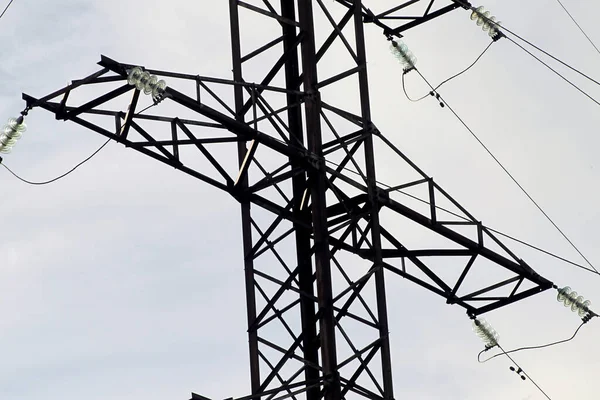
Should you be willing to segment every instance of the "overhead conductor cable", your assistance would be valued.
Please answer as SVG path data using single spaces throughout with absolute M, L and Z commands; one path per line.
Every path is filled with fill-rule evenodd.
M 508 170 L 475 133 L 453 109 L 448 104 L 428 81 L 415 66 L 413 62 L 409 62 L 413 59 L 406 56 L 407 51 L 399 52 L 392 40 L 392 52 L 401 62 L 404 66 L 404 74 L 414 69 L 435 94 L 436 99 L 442 107 L 447 106 L 454 115 L 479 143 L 494 160 L 545 217 L 563 237 L 577 252 L 587 263 L 596 274 L 600 274 L 594 266 L 580 250 L 558 226 Z M 472 8 L 471 19 L 476 21 L 477 24 L 492 37 L 504 37 L 503 33 L 498 29 L 502 27 L 499 22 L 495 20 L 495 17 L 489 17 L 490 13 L 481 7 Z M 599 106 L 600 103 L 593 99 Z M 566 80 L 570 83 L 565 77 L 562 78 Z M 407 97 L 409 95 L 405 92 Z
M 516 237 L 492 228 L 486 225 L 482 225 L 482 227 L 492 232 L 514 241 L 537 251 L 561 261 L 565 263 L 576 267 L 596 275 L 600 275 L 598 272 L 590 268 L 549 251 L 525 241 Z M 431 202 L 413 195 L 400 189 L 392 187 L 392 186 L 378 180 L 375 182 L 390 191 L 393 191 L 409 197 L 422 203 L 431 206 Z M 471 220 L 462 215 L 458 214 L 435 203 L 434 207 L 438 210 L 445 212 L 466 222 L 470 222 Z M 343 167 L 342 169 L 358 176 L 362 176 L 361 174 L 347 167 Z M 339 167 L 341 165 L 330 160 L 326 160 L 327 163 Z
M 575 331 L 573 335 L 567 339 L 565 339 L 542 345 L 522 347 L 496 354 L 482 361 L 479 359 L 482 353 L 489 350 L 492 347 L 486 347 L 478 356 L 478 361 L 481 363 L 485 363 L 500 356 L 527 350 L 535 350 L 550 347 L 569 342 L 575 338 L 583 326 L 589 322 L 593 318 L 599 316 L 590 309 L 591 301 L 585 300 L 583 296 L 579 295 L 568 286 L 561 288 L 554 286 L 558 293 L 557 298 L 559 302 L 564 303 L 565 307 L 570 307 L 572 312 L 577 312 L 582 319 L 582 322 Z
M 527 377 L 547 399 L 551 400 L 549 396 L 544 391 L 516 362 L 509 354 L 505 351 L 499 343 L 499 335 L 485 319 L 474 318 L 473 323 L 473 329 L 478 336 L 485 342 L 485 349 L 480 352 L 478 358 L 485 351 L 497 346 L 502 351 L 502 355 L 505 355 L 514 363 L 518 370 L 513 367 L 510 367 L 511 371 L 516 371 L 524 381 Z
M 600 50 L 588 35 L 583 29 L 573 16 L 564 5 L 560 0 L 556 0 L 565 12 L 573 22 L 579 29 L 589 42 L 600 55 Z
M 472 7 L 471 19 L 476 21 L 479 26 L 483 25 L 483 30 L 490 29 L 489 26 L 505 31 L 556 61 L 594 83 L 600 85 L 599 81 L 594 79 L 537 46 L 507 28 L 494 18 L 489 16 L 489 12 L 484 11 L 483 7 Z M 600 102 L 590 95 L 548 64 L 508 36 L 501 32 L 498 32 L 500 36 L 505 37 L 511 42 L 536 60 L 592 101 L 600 106 Z

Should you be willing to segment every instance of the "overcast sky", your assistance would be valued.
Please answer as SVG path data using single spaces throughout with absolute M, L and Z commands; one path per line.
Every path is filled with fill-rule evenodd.
M 42 187 L 27 186 L 0 168 L 2 201 L 0 235 L 0 389 L 1 399 L 96 400 L 105 399 L 184 400 L 193 391 L 217 400 L 249 394 L 249 377 L 239 205 L 226 194 L 112 142 L 88 164 L 61 181 Z M 3 62 L 0 66 L 0 116 L 15 117 L 22 108 L 21 91 L 40 97 L 96 70 L 101 53 L 123 62 L 159 69 L 230 78 L 228 1 L 166 1 L 16 0 L 0 23 Z M 506 40 L 501 40 L 466 74 L 439 91 L 592 262 L 600 265 L 597 227 L 599 223 L 599 107 Z M 400 66 L 388 51 L 388 44 L 379 29 L 366 25 L 373 120 L 382 132 L 485 224 L 579 262 L 583 262 L 446 108 L 441 109 L 432 98 L 415 104 L 405 100 L 400 83 Z M 463 310 L 398 277 L 387 276 L 395 398 L 466 400 L 545 399 L 530 382 L 523 382 L 509 370 L 509 359 L 479 365 L 475 356 L 483 348 Z M 28 180 L 47 180 L 65 172 L 100 146 L 105 139 L 76 125 L 55 121 L 49 113 L 35 109 L 27 120 L 28 130 L 4 163 Z M 554 0 L 510 1 L 487 1 L 485 6 L 509 28 L 598 79 L 600 57 Z M 600 368 L 599 321 L 592 320 L 571 343 L 514 357 L 553 399 L 597 400 L 597 373 Z M 472 63 L 490 40 L 470 19 L 467 11 L 457 10 L 407 33 L 404 41 L 418 58 L 418 68 L 434 84 Z M 554 290 L 485 315 L 501 336 L 504 349 L 545 343 L 570 337 L 580 320 L 556 301 Z M 537 271 L 560 286 L 569 285 L 600 307 L 600 278 L 518 245 L 510 246 Z M 593 40 L 600 44 L 599 5 L 589 1 L 562 0 Z M 398 182 L 394 160 L 387 152 L 378 159 L 378 177 L 385 182 Z M 415 73 L 406 75 L 406 88 L 414 98 L 428 91 Z M 570 73 L 569 77 L 596 98 L 600 98 L 599 87 Z M 379 11 L 394 3 L 387 0 L 364 1 L 368 7 Z M 333 69 L 336 59 L 324 60 L 320 74 Z M 407 242 L 419 235 L 405 231 Z

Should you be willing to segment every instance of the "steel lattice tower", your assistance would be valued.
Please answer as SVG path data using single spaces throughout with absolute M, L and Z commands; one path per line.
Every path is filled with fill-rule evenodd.
M 148 112 L 140 113 L 143 92 L 126 82 L 132 66 L 102 56 L 100 71 L 42 98 L 23 95 L 29 109 L 39 107 L 54 113 L 59 120 L 72 121 L 226 192 L 240 203 L 247 307 L 251 388 L 250 398 L 280 399 L 284 397 L 335 400 L 357 397 L 386 400 L 394 398 L 387 315 L 386 276 L 399 275 L 443 297 L 447 303 L 461 306 L 473 317 L 551 288 L 552 283 L 539 275 L 511 251 L 380 132 L 371 119 L 364 28 L 373 25 L 389 37 L 400 37 L 402 32 L 458 8 L 470 8 L 470 3 L 454 0 L 409 1 L 377 14 L 359 0 L 280 0 L 229 0 L 233 71 L 232 80 L 149 69 L 145 70 L 169 81 L 161 103 Z M 384 146 L 417 177 L 389 189 L 376 182 L 375 146 Z M 420 225 L 454 246 L 450 248 L 410 249 L 392 227 L 404 220 Z M 499 268 L 508 276 L 464 293 L 463 284 L 480 260 Z M 425 211 L 413 209 L 394 197 L 394 190 L 424 187 L 428 205 Z M 447 281 L 430 261 L 460 257 L 467 259 L 458 280 Z M 337 44 L 353 66 L 320 65 Z M 449 221 L 440 217 L 436 204 L 451 204 L 462 219 Z M 260 40 L 248 32 L 261 31 Z M 458 228 L 472 228 L 471 236 Z M 252 36 L 251 44 L 243 39 Z

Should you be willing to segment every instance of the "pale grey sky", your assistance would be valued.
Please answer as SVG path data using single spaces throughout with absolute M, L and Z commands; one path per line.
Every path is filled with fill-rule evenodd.
M 238 204 L 221 192 L 112 142 L 83 168 L 56 184 L 40 187 L 27 186 L 0 169 L 3 200 L 0 241 L 0 398 L 12 400 L 53 399 L 187 399 L 192 390 L 217 400 L 249 393 L 246 324 Z M 172 0 L 168 2 L 65 0 L 16 0 L 0 22 L 3 62 L 0 68 L 0 116 L 13 117 L 24 107 L 19 94 L 44 95 L 96 70 L 101 53 L 120 61 L 154 68 L 230 78 L 228 2 Z M 501 40 L 466 74 L 439 91 L 591 260 L 600 264 L 597 238 L 600 166 L 597 162 L 599 113 L 595 105 L 506 40 Z M 430 99 L 414 104 L 405 99 L 400 83 L 400 66 L 388 52 L 388 44 L 375 26 L 366 26 L 373 119 L 381 131 L 485 224 L 581 262 L 577 255 L 449 112 Z M 475 357 L 482 346 L 463 310 L 391 274 L 387 279 L 396 398 L 467 400 L 544 399 L 529 382 L 522 382 L 502 359 L 480 366 Z M 27 121 L 29 129 L 4 162 L 28 180 L 45 180 L 64 172 L 96 149 L 105 139 L 73 124 L 57 122 L 46 112 L 34 109 Z M 598 79 L 600 58 L 554 0 L 490 1 L 483 4 L 508 27 Z M 518 354 L 514 357 L 553 399 L 597 400 L 596 380 L 600 357 L 598 320 L 593 320 L 572 343 L 547 350 Z M 419 70 L 434 84 L 470 64 L 488 43 L 488 36 L 470 21 L 468 11 L 458 10 L 407 33 L 405 41 L 417 57 Z M 504 348 L 538 344 L 570 337 L 580 320 L 555 300 L 555 292 L 550 291 L 485 316 L 500 334 Z M 512 246 L 535 270 L 560 285 L 569 285 L 600 306 L 600 278 L 518 246 Z M 580 0 L 562 0 L 594 40 L 600 43 L 599 5 Z M 378 160 L 378 177 L 385 182 L 399 180 L 392 158 L 384 152 Z M 427 89 L 413 72 L 407 75 L 407 89 L 415 98 Z M 576 76 L 572 80 L 599 99 L 598 87 Z M 389 0 L 364 1 L 373 10 L 390 6 Z M 324 61 L 324 74 L 336 60 Z M 406 232 L 407 240 L 417 232 Z

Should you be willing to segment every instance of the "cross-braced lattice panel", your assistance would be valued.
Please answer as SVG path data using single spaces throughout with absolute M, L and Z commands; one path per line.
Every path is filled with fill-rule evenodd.
M 549 288 L 551 284 L 528 267 L 378 131 L 370 120 L 364 39 L 361 28 L 369 14 L 359 2 L 283 1 L 277 4 L 266 0 L 232 1 L 234 81 L 147 69 L 168 82 L 163 101 L 157 104 L 125 81 L 132 66 L 102 57 L 102 70 L 40 100 L 24 95 L 30 106 L 45 108 L 61 119 L 75 122 L 231 194 L 242 204 L 244 247 L 252 385 L 254 393 L 271 399 L 279 396 L 320 398 L 339 386 L 343 398 L 393 399 L 383 270 L 396 273 L 462 307 L 472 314 L 485 312 Z M 375 181 L 374 141 L 382 143 L 385 164 L 393 164 L 397 173 L 388 186 Z M 442 11 L 439 0 L 406 2 L 406 8 L 427 5 L 423 16 L 415 17 L 411 23 L 421 23 Z M 336 364 L 330 367 L 335 376 L 325 374 L 323 364 L 333 355 Z M 334 335 L 326 340 L 321 328 L 332 323 Z M 398 15 L 405 7 L 399 7 L 383 16 Z M 311 196 L 324 193 L 325 205 Z M 325 258 L 319 243 L 329 242 Z M 332 278 L 316 279 L 325 271 Z M 326 226 L 316 228 L 321 217 Z M 332 304 L 323 301 L 331 294 Z

